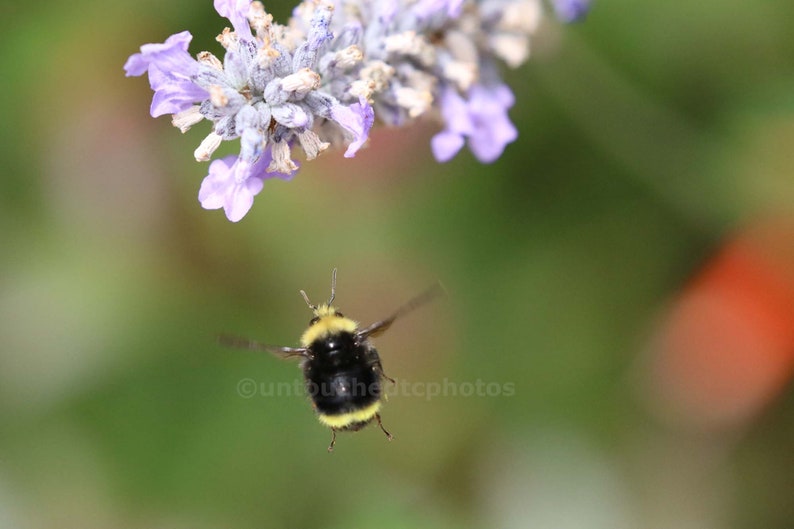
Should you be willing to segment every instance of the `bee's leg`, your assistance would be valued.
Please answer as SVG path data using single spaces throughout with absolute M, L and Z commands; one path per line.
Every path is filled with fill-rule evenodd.
M 336 441 L 336 430 L 335 428 L 331 428 L 332 432 L 332 439 L 330 444 L 328 447 L 328 452 L 332 452 Z
M 393 440 L 393 436 L 386 430 L 382 424 L 381 418 L 379 414 L 377 413 L 376 412 L 375 417 L 380 428 L 384 433 L 387 437 L 389 441 Z
M 384 378 L 389 381 L 393 384 L 396 384 L 395 380 L 385 374 L 383 368 L 379 355 L 375 347 L 368 343 L 365 353 L 365 357 L 369 365 L 371 365 L 372 370 L 381 378 Z
M 390 377 L 385 374 L 383 370 L 383 367 L 379 358 L 380 357 L 378 357 L 373 365 L 373 369 L 382 377 L 389 381 L 393 384 L 396 384 L 396 381 Z

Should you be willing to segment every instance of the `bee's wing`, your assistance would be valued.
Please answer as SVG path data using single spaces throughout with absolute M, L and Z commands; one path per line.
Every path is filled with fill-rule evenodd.
M 371 337 L 376 336 L 386 331 L 396 319 L 403 316 L 438 297 L 446 291 L 440 283 L 436 283 L 419 295 L 410 300 L 389 317 L 383 320 L 376 322 L 361 330 L 357 334 L 358 338 L 362 340 Z
M 222 335 L 218 337 L 219 343 L 226 346 L 257 351 L 265 351 L 276 355 L 282 358 L 299 357 L 306 357 L 308 353 L 305 348 L 298 348 L 275 346 L 265 344 L 241 337 L 228 335 Z

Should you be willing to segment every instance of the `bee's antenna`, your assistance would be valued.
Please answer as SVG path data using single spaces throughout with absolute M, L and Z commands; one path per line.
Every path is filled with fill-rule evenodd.
M 313 311 L 317 309 L 317 307 L 311 303 L 307 295 L 304 290 L 300 290 L 300 293 L 305 301 L 309 307 Z
M 337 273 L 337 268 L 334 268 L 332 272 L 331 292 L 330 297 L 328 302 L 328 306 L 332 306 L 331 305 L 335 298 L 336 281 Z

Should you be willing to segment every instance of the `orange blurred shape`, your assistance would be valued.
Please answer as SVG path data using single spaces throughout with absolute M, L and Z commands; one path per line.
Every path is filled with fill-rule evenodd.
M 696 426 L 718 428 L 740 426 L 757 414 L 781 392 L 794 375 L 794 223 L 779 220 L 760 223 L 733 235 L 695 277 L 678 298 L 663 322 L 652 348 L 651 377 L 654 405 L 670 418 Z

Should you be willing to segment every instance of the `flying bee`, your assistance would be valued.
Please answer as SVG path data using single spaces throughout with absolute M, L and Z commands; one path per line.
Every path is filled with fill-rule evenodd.
M 379 355 L 370 339 L 386 331 L 396 319 L 435 298 L 443 292 L 441 285 L 436 284 L 408 302 L 387 318 L 360 329 L 357 322 L 345 316 L 332 305 L 335 298 L 337 269 L 333 269 L 330 298 L 326 304 L 313 305 L 303 289 L 299 292 L 313 313 L 313 317 L 300 339 L 300 347 L 281 347 L 268 345 L 243 338 L 223 336 L 219 340 L 226 345 L 253 350 L 271 352 L 282 358 L 301 357 L 301 366 L 309 395 L 320 422 L 331 429 L 332 437 L 328 450 L 332 451 L 335 444 L 337 431 L 359 431 L 374 420 L 390 441 L 393 437 L 383 426 L 380 414 L 383 397 L 382 380 L 386 379 L 394 384 L 394 380 L 385 375 Z

